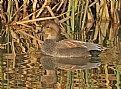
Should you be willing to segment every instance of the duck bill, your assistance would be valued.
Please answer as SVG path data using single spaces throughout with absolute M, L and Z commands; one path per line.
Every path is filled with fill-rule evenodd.
M 45 33 L 43 29 L 42 30 L 37 32 L 36 34 L 44 34 Z

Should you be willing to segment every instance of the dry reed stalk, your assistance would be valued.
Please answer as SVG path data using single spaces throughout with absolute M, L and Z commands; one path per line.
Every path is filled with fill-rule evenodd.
M 57 4 L 54 4 L 56 5 L 52 7 L 52 10 L 56 9 L 59 4 L 58 2 Z
M 106 1 L 101 0 L 100 7 L 99 17 L 102 18 L 99 20 L 109 20 L 109 14 L 107 5 Z
M 55 16 L 52 10 L 49 6 L 46 6 L 46 7 L 50 13 L 52 17 L 56 17 Z
M 14 43 L 13 39 L 12 38 L 11 50 L 12 48 L 13 60 L 13 68 L 15 68 L 16 60 L 16 56 Z
M 108 70 L 108 64 L 105 64 L 104 68 L 105 72 L 106 85 L 108 89 L 112 88 L 109 86 L 109 81 L 110 83 L 109 79 Z
M 40 18 L 31 20 L 23 21 L 15 22 L 18 24 L 22 24 L 32 22 L 45 20 L 56 19 L 58 17 L 43 17 L 45 18 Z
M 99 23 L 100 22 L 96 21 L 95 31 L 94 34 L 93 41 L 97 39 L 98 37 L 99 27 Z
M 106 36 L 106 32 L 107 32 L 109 26 L 109 22 L 104 22 L 100 24 L 100 28 L 99 37 L 99 44 L 103 44 L 103 42 Z
M 89 8 L 95 5 L 97 5 L 95 4 L 99 2 L 100 1 L 96 0 L 94 1 L 88 6 Z
M 72 18 L 73 17 L 69 16 L 65 18 L 64 18 L 58 21 L 61 23 L 63 23 L 68 20 Z
M 62 0 L 60 3 L 60 4 L 57 9 L 57 13 L 59 11 L 63 4 L 64 4 L 65 0 Z
M 13 30 L 10 30 L 10 32 L 12 36 L 12 40 L 13 42 L 18 42 L 19 44 L 20 40 L 17 35 Z M 15 40 L 16 41 L 14 41 L 14 40 Z
M 46 6 L 46 7 L 50 13 L 52 17 L 56 17 L 55 16 L 52 10 L 49 6 Z M 57 18 L 55 18 L 55 19 L 57 23 L 59 19 Z
M 111 44 L 109 45 L 112 46 L 114 45 L 114 38 L 115 40 L 114 36 L 114 32 L 112 24 L 111 27 L 109 31 L 110 31 L 109 36 L 109 40 L 108 38 L 107 44 Z
M 34 13 L 36 11 L 37 0 L 34 0 L 33 3 L 33 7 L 32 8 Z M 36 14 L 35 13 L 33 14 L 32 19 L 35 19 L 36 18 Z M 35 22 L 35 24 L 36 24 L 36 23 Z
M 85 41 L 86 41 L 86 33 L 84 29 L 85 22 L 86 20 L 86 16 L 88 7 L 89 1 L 87 0 L 86 2 L 84 14 L 82 22 L 81 30 L 82 34 L 82 40 Z
M 117 21 L 119 21 L 117 13 L 115 9 L 114 8 L 113 17 L 113 23 L 115 24 L 120 23 Z
M 27 1 L 29 0 L 24 0 L 23 5 L 23 16 L 21 17 L 25 17 L 27 14 Z
M 71 22 L 72 34 L 74 34 L 75 28 L 75 0 L 72 0 L 72 12 L 71 12 L 72 14 L 71 17 L 72 15 Z M 72 38 L 73 40 L 73 35 Z
M 41 10 L 37 13 L 36 17 L 40 17 L 38 16 L 41 14 L 48 2 L 48 0 L 45 0 L 44 4 L 43 5 L 40 9 Z
M 111 0 L 111 7 L 110 12 L 112 13 L 110 13 L 112 18 L 113 18 L 114 12 L 114 0 Z
M 19 8 L 18 1 L 17 0 L 13 0 L 15 1 L 16 10 L 20 9 Z
M 66 8 L 66 7 L 68 0 L 65 0 L 63 8 L 61 14 L 65 12 Z
M 9 0 L 8 3 L 7 13 L 9 14 L 7 14 L 8 22 L 12 21 L 11 20 L 11 8 L 12 10 L 11 6 L 12 2 L 13 1 Z
M 39 43 L 43 43 L 42 42 L 40 39 L 36 38 L 33 36 L 23 31 L 18 31 L 18 33 L 24 35 L 25 37 L 29 37 L 34 39 L 38 41 Z
M 89 7 L 89 11 L 87 13 L 87 18 L 88 20 L 86 26 L 87 30 L 86 28 L 86 32 L 89 32 L 91 29 L 94 23 L 94 18 L 92 13 Z
M 36 11 L 31 13 L 25 17 L 24 16 L 22 20 L 25 20 L 34 14 L 40 10 L 39 8 L 37 11 L 36 9 Z

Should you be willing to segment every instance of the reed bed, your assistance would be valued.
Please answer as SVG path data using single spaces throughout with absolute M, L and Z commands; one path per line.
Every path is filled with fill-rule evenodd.
M 41 28 L 44 23 L 49 20 L 53 20 L 57 22 L 60 26 L 63 34 L 67 37 L 71 39 L 75 39 L 79 40 L 86 41 L 96 42 L 100 44 L 110 44 L 114 45 L 116 38 L 119 22 L 120 24 L 120 18 L 118 12 L 120 12 L 120 1 L 110 0 L 112 1 L 100 0 L 101 1 L 95 0 L 85 0 L 87 1 L 79 0 L 59 0 L 55 1 L 51 0 L 18 0 L 20 1 L 14 0 L 4 0 L 6 1 L 1 0 L 0 3 L 1 8 L 0 10 L 1 16 L 0 14 L 1 32 L 0 30 L 1 38 L 1 44 L 0 46 L 1 50 L 4 45 L 5 45 L 8 53 L 12 52 L 15 56 L 17 52 L 17 49 L 21 49 L 21 52 L 26 52 L 27 49 L 32 46 L 38 48 L 41 46 L 42 40 L 41 42 L 42 36 L 38 34 L 35 33 L 42 29 Z

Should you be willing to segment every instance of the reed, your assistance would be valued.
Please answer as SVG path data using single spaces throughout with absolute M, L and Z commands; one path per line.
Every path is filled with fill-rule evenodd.
M 67 80 L 66 89 L 73 89 L 73 72 L 69 70 L 67 73 Z
M 117 89 L 120 89 L 120 86 L 119 85 L 121 84 L 120 77 L 120 72 L 118 67 L 116 67 L 115 71 L 117 82 L 115 85 L 116 85 Z

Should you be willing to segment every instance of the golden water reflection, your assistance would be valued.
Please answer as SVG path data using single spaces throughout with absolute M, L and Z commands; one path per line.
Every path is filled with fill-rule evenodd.
M 40 55 L 40 53 L 38 52 L 29 52 L 31 53 L 21 55 L 17 55 L 15 61 L 15 66 L 13 69 L 13 62 L 12 55 L 4 55 L 6 56 L 1 55 L 0 62 L 0 73 L 1 71 L 0 80 L 0 88 L 3 89 L 47 89 L 47 87 L 50 89 L 120 89 L 121 87 L 121 77 L 120 79 L 121 73 L 121 66 L 119 61 L 118 64 L 116 64 L 119 59 L 117 61 L 116 59 L 114 60 L 108 57 L 110 59 L 114 61 L 112 62 L 107 62 L 110 61 L 106 59 L 94 58 L 83 59 L 81 58 L 56 58 L 48 56 Z M 104 58 L 106 57 L 101 57 Z

